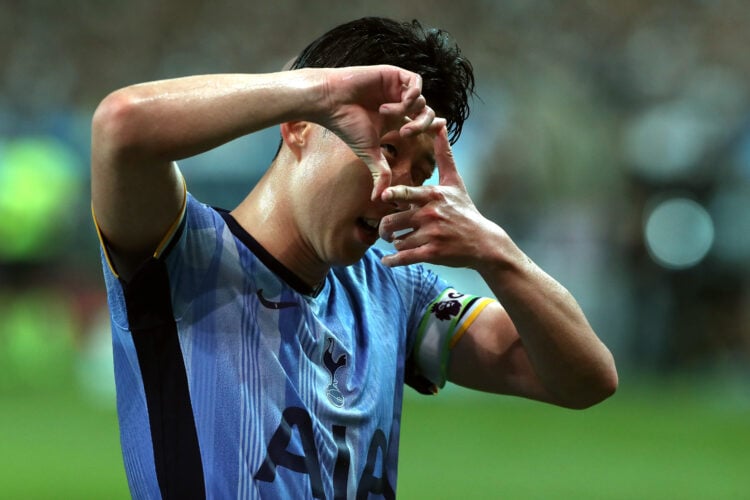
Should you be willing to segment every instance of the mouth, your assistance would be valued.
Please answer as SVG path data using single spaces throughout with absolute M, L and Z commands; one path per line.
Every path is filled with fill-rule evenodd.
M 365 237 L 365 241 L 367 241 L 371 246 L 376 241 L 379 236 L 379 229 L 380 219 L 377 219 L 361 217 L 357 219 L 357 226 L 362 232 Z
M 379 226 L 380 222 L 380 219 L 375 219 L 369 218 L 361 217 L 357 219 L 358 225 L 367 231 L 371 232 L 378 233 Z

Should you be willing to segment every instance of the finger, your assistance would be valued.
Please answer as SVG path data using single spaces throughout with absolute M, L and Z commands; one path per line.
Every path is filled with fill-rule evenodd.
M 406 99 L 413 99 L 421 93 L 422 87 L 422 77 L 418 74 L 399 67 L 388 65 L 382 65 L 375 67 L 365 67 L 359 68 L 367 74 L 374 69 L 378 70 L 382 85 L 383 96 L 385 102 L 400 102 Z
M 407 137 L 419 134 L 432 129 L 436 120 L 436 116 L 434 110 L 428 106 L 425 106 L 421 112 L 410 119 L 406 124 L 402 126 L 399 133 L 403 137 Z
M 414 230 L 398 236 L 392 242 L 396 250 L 400 252 L 417 248 L 429 243 L 429 239 L 423 232 Z
M 374 200 L 380 199 L 385 189 L 389 187 L 391 182 L 391 171 L 385 158 L 380 149 L 373 151 L 371 156 L 366 156 L 363 158 L 367 166 L 371 173 L 373 180 L 373 190 L 371 194 L 371 199 Z
M 426 98 L 422 95 L 418 94 L 413 99 L 403 100 L 404 108 L 405 115 L 412 117 L 416 116 L 423 112 L 427 106 Z
M 399 102 L 394 102 L 384 103 L 379 106 L 379 113 L 388 118 L 396 118 L 401 120 L 405 117 L 416 116 L 423 112 L 426 106 L 426 99 L 415 89 L 411 89 L 413 95 L 408 95 Z
M 426 101 L 421 92 L 421 78 L 418 84 L 414 83 L 409 85 L 410 86 L 403 87 L 401 98 L 401 102 L 402 102 L 408 107 L 419 101 L 421 99 L 424 103 Z
M 390 186 L 382 192 L 381 200 L 388 203 L 401 203 L 412 204 L 420 206 L 424 205 L 432 201 L 432 192 L 428 186 L 426 187 L 423 186 L 417 187 L 402 185 L 395 186 Z
M 394 267 L 426 262 L 432 257 L 432 252 L 429 245 L 423 245 L 418 247 L 397 252 L 392 254 L 386 255 L 381 259 L 381 262 L 388 267 Z
M 435 137 L 439 134 L 441 128 L 447 127 L 447 119 L 440 117 L 436 117 L 432 122 L 428 128 L 427 131 Z
M 375 200 L 379 199 L 385 189 L 390 185 L 391 180 L 391 174 L 389 169 L 384 171 L 380 171 L 372 174 L 373 178 L 373 190 L 371 194 L 371 200 L 375 201 Z
M 393 241 L 395 235 L 400 232 L 417 229 L 417 226 L 413 218 L 416 211 L 412 209 L 388 215 L 382 219 L 379 228 L 380 237 L 384 240 L 389 242 Z M 397 237 L 402 239 L 403 233 Z
M 426 104 L 425 98 L 421 95 L 422 83 L 422 79 L 420 75 L 402 70 L 399 74 L 399 80 L 401 85 L 400 96 L 392 101 L 381 104 L 379 108 L 379 112 L 389 118 L 396 118 L 399 125 L 404 116 L 413 116 L 419 114 Z
M 417 73 L 409 72 L 411 71 L 402 70 L 399 76 L 402 86 L 402 95 L 414 89 L 418 90 L 417 94 L 421 94 L 422 88 L 422 77 Z
M 421 125 L 415 126 L 408 123 L 404 125 L 400 131 L 400 135 L 403 137 L 407 137 L 416 135 L 420 133 L 427 133 L 434 137 L 436 137 L 441 128 L 445 127 L 447 123 L 446 119 L 440 117 L 436 117 L 429 123 L 425 120 L 426 125 Z
M 463 181 L 457 170 L 453 153 L 448 139 L 446 127 L 442 127 L 437 133 L 434 144 L 434 149 L 439 175 L 439 184 L 442 185 L 464 186 Z

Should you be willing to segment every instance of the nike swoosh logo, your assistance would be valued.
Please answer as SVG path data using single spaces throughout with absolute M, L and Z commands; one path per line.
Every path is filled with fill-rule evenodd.
M 283 301 L 277 302 L 270 301 L 265 298 L 262 293 L 264 289 L 259 289 L 256 293 L 262 305 L 267 308 L 276 310 L 293 307 L 298 307 L 298 304 L 295 302 L 287 302 Z

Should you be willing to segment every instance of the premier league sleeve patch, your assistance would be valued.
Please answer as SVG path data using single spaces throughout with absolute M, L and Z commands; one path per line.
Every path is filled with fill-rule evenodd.
M 429 304 L 419 324 L 413 356 L 416 361 L 420 374 L 434 384 L 435 390 L 444 386 L 446 379 L 449 354 L 452 348 L 474 321 L 481 311 L 494 299 L 459 293 L 455 289 L 447 288 L 433 302 Z

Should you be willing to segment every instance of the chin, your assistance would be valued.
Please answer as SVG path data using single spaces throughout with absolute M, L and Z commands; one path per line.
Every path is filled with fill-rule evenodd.
M 358 249 L 348 249 L 348 251 L 343 252 L 343 251 L 332 259 L 332 266 L 349 266 L 355 264 L 361 260 L 364 256 L 369 247 L 361 247 Z

